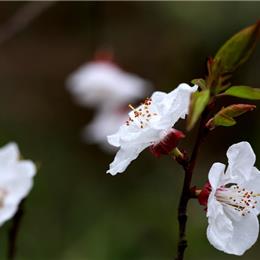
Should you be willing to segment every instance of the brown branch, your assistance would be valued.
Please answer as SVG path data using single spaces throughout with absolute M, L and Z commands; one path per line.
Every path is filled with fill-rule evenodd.
M 8 238 L 8 246 L 7 259 L 10 260 L 14 260 L 16 255 L 17 249 L 17 239 L 19 231 L 21 224 L 22 218 L 24 214 L 24 212 L 25 198 L 20 204 L 18 210 L 13 218 L 12 223 L 12 225 L 9 231 Z
M 16 12 L 13 16 L 7 20 L 4 24 L 0 26 L 0 44 L 2 44 L 12 38 L 21 31 L 46 10 L 52 5 L 56 2 L 54 1 L 48 1 L 40 2 L 36 1 L 38 2 L 30 2 L 25 4 L 20 8 Z
M 196 140 L 190 160 L 185 164 L 180 164 L 183 166 L 185 173 L 183 187 L 179 203 L 178 211 L 179 233 L 179 239 L 178 243 L 176 260 L 184 260 L 184 253 L 187 246 L 187 241 L 185 233 L 186 233 L 187 211 L 187 206 L 190 198 L 192 197 L 190 192 L 191 186 L 192 177 L 197 158 L 201 145 L 207 134 L 209 130 L 205 127 L 207 120 L 208 115 L 210 111 L 209 105 L 202 114 L 199 128 L 198 133 Z

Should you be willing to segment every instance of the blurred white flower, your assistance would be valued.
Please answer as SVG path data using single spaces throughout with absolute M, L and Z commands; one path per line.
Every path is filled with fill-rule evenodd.
M 110 169 L 106 172 L 112 175 L 123 172 L 133 160 L 137 158 L 140 152 L 141 152 L 146 148 L 159 142 L 164 139 L 167 134 L 172 131 L 172 127 L 180 118 L 184 118 L 188 112 L 189 103 L 191 94 L 197 90 L 197 86 L 191 87 L 185 83 L 181 84 L 175 89 L 169 93 L 159 92 L 160 91 L 154 92 L 150 99 L 146 99 L 143 104 L 136 108 L 131 108 L 133 109 L 129 114 L 129 120 L 123 125 L 122 125 L 117 133 L 108 137 L 108 141 L 112 145 L 120 148 L 115 157 L 114 161 L 110 165 Z
M 18 148 L 15 143 L 9 143 L 9 144 L 0 149 L 0 226 L 6 221 L 13 217 L 17 210 L 18 206 L 22 199 L 26 197 L 31 189 L 33 184 L 33 180 L 32 179 L 36 172 L 36 168 L 33 162 L 28 160 L 19 160 L 20 153 Z
M 125 72 L 112 62 L 106 61 L 93 61 L 82 66 L 68 78 L 67 83 L 68 88 L 75 98 L 78 103 L 84 106 L 101 108 L 102 106 L 109 107 L 121 106 L 123 104 L 127 104 L 132 101 L 140 98 L 146 95 L 149 88 L 149 83 L 136 75 Z
M 112 134 L 116 132 L 123 123 L 127 120 L 128 116 L 128 115 L 127 111 L 121 108 L 113 108 L 109 109 L 102 109 L 97 112 L 94 118 L 83 130 L 83 137 L 86 142 L 95 144 L 99 144 L 102 149 L 108 152 L 115 152 L 116 148 L 110 145 L 107 140 L 107 136 Z
M 231 146 L 228 150 L 227 155 L 229 164 L 225 172 L 225 165 L 221 163 L 214 163 L 209 173 L 209 180 L 211 187 L 211 191 L 208 198 L 207 211 L 208 222 L 207 237 L 211 244 L 216 248 L 227 253 L 237 255 L 241 255 L 255 243 L 257 239 L 259 231 L 259 225 L 257 216 L 260 211 L 260 172 L 254 165 L 256 159 L 253 150 L 248 142 L 241 142 Z

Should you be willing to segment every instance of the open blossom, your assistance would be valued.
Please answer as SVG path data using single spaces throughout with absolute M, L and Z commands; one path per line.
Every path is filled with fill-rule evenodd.
M 181 84 L 175 89 L 169 93 L 167 93 L 156 91 L 150 98 L 145 100 L 143 104 L 136 108 L 132 108 L 132 110 L 129 114 L 129 118 L 125 124 L 121 126 L 117 133 L 108 137 L 108 141 L 112 145 L 120 148 L 115 157 L 114 161 L 110 165 L 110 169 L 106 172 L 112 175 L 123 172 L 133 160 L 137 158 L 140 152 L 142 152 L 145 148 L 158 143 L 162 140 L 171 132 L 174 125 L 180 118 L 184 118 L 188 112 L 191 93 L 197 90 L 197 86 L 191 87 L 185 83 Z
M 127 104 L 146 95 L 150 88 L 149 83 L 136 75 L 125 72 L 115 64 L 109 61 L 104 61 L 96 61 L 90 62 L 82 66 L 68 78 L 67 82 L 68 88 L 75 98 L 78 103 L 84 106 L 92 107 L 109 106 L 119 106 L 123 104 Z
M 0 226 L 6 221 L 13 217 L 18 208 L 18 206 L 22 199 L 26 197 L 31 189 L 33 184 L 33 180 L 32 179 L 36 172 L 36 168 L 33 162 L 28 160 L 19 160 L 20 153 L 16 144 L 15 143 L 11 143 L 0 149 Z
M 210 190 L 207 184 L 206 187 L 209 193 L 207 208 L 208 225 L 207 234 L 208 239 L 213 246 L 220 250 L 230 254 L 241 255 L 255 243 L 257 239 L 259 231 L 259 225 L 257 216 L 260 211 L 260 172 L 254 165 L 256 159 L 253 150 L 248 142 L 241 142 L 231 146 L 227 151 L 227 155 L 229 164 L 225 171 L 225 164 L 219 163 L 214 163 L 209 173 Z

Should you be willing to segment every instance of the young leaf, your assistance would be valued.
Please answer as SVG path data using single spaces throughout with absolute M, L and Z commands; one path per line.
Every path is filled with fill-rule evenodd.
M 241 98 L 253 100 L 260 100 L 260 89 L 258 88 L 254 88 L 247 86 L 232 86 L 223 93 L 223 95 L 227 95 Z
M 227 107 L 223 108 L 212 118 L 206 124 L 209 129 L 212 130 L 217 126 L 232 126 L 236 124 L 236 122 L 234 118 L 239 116 L 249 111 L 251 111 L 257 107 L 255 105 L 245 104 L 235 104 Z
M 192 84 L 197 85 L 203 90 L 207 88 L 206 85 L 206 83 L 204 79 L 200 78 L 201 79 L 193 79 L 191 82 Z
M 193 127 L 197 121 L 201 114 L 204 110 L 208 103 L 210 98 L 210 91 L 211 90 L 207 89 L 199 92 L 198 91 L 193 93 L 191 97 L 191 101 L 189 111 L 187 122 L 187 130 L 190 131 Z
M 226 127 L 235 125 L 236 123 L 236 121 L 231 117 L 230 117 L 223 115 L 218 115 L 218 116 L 214 118 L 214 127 L 217 126 L 226 126 Z
M 255 48 L 256 42 L 259 36 L 260 30 L 260 20 L 257 23 L 246 28 L 236 34 L 225 43 L 220 49 L 217 53 L 214 59 L 214 66 L 213 70 L 220 75 L 231 73 L 235 70 L 249 58 Z

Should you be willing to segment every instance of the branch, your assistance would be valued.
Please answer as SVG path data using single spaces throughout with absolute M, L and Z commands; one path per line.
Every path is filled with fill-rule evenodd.
M 186 232 L 187 212 L 187 207 L 189 199 L 191 198 L 190 189 L 192 178 L 193 173 L 200 147 L 208 132 L 210 131 L 205 127 L 207 120 L 211 107 L 208 105 L 202 114 L 199 127 L 198 134 L 196 140 L 191 157 L 187 164 L 182 164 L 185 172 L 183 187 L 179 203 L 178 211 L 179 233 L 179 239 L 178 243 L 176 260 L 184 260 L 184 253 L 187 246 L 187 242 L 185 232 Z
M 25 28 L 35 19 L 39 16 L 52 5 L 56 2 L 55 1 L 37 2 L 39 1 L 35 2 L 30 2 L 25 4 L 20 8 L 18 10 L 9 20 L 0 27 L 0 44 L 2 44 L 7 41 L 14 37 L 17 34 Z
M 9 231 L 8 240 L 8 252 L 7 259 L 10 260 L 14 260 L 16 255 L 17 250 L 16 246 L 17 242 L 17 239 L 19 231 L 21 225 L 21 221 L 24 214 L 24 212 L 25 198 L 20 204 L 18 210 L 15 215 L 12 222 L 12 225 Z

